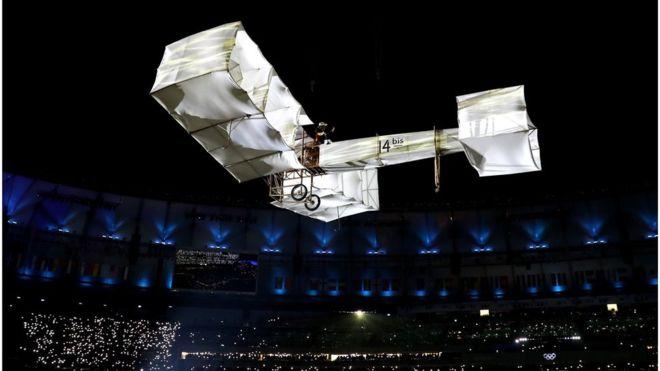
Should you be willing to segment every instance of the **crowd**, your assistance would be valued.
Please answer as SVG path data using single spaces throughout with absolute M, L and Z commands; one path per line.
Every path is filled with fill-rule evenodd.
M 568 369 L 586 364 L 607 369 L 608 364 L 617 369 L 625 369 L 629 366 L 602 356 L 619 354 L 640 370 L 656 357 L 657 316 L 654 305 L 625 307 L 617 313 L 607 311 L 603 308 L 539 310 L 497 313 L 481 317 L 477 313 L 412 314 L 349 312 L 288 316 L 282 313 L 257 320 L 225 321 L 219 318 L 217 323 L 205 324 L 168 314 L 172 318 L 130 318 L 110 312 L 101 315 L 92 313 L 68 314 L 30 312 L 18 313 L 22 335 L 16 339 L 22 365 L 54 368 L 155 369 L 240 369 L 246 367 L 265 369 L 291 368 L 300 369 L 332 369 L 355 366 L 414 366 L 418 369 L 438 369 L 442 367 L 480 365 L 482 358 L 520 360 L 522 368 L 529 359 Z
M 36 366 L 52 368 L 72 368 L 143 369 L 161 370 L 174 368 L 172 349 L 180 324 L 175 322 L 165 322 L 116 318 L 101 316 L 75 316 L 52 314 L 29 313 L 22 316 L 22 326 L 24 330 L 24 343 L 19 346 L 19 351 L 25 353 L 26 359 L 32 359 Z

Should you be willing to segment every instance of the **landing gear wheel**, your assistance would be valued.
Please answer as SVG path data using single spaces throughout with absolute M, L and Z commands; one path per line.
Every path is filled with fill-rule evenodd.
M 302 201 L 306 197 L 308 192 L 307 187 L 303 184 L 297 184 L 292 188 L 291 192 L 291 196 L 294 200 L 298 201 Z
M 317 195 L 312 195 L 305 201 L 304 205 L 309 211 L 313 211 L 319 208 L 321 201 L 319 196 Z

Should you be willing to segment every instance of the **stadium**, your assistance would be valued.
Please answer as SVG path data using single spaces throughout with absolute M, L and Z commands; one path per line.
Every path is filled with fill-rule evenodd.
M 70 36 L 82 24 L 96 31 L 99 43 L 81 51 L 49 41 L 44 47 L 51 54 L 59 50 L 98 58 L 95 67 L 54 60 L 53 69 L 69 74 L 71 81 L 43 103 L 43 112 L 55 112 L 75 96 L 76 113 L 50 123 L 15 125 L 30 108 L 21 79 L 5 73 L 3 139 L 3 366 L 9 370 L 513 370 L 654 370 L 657 366 L 657 204 L 657 118 L 652 99 L 658 86 L 646 82 L 657 66 L 656 13 L 600 8 L 601 14 L 653 18 L 622 30 L 597 19 L 581 22 L 593 9 L 578 9 L 551 38 L 541 35 L 561 8 L 521 21 L 503 8 L 477 15 L 475 23 L 487 22 L 493 14 L 503 21 L 524 23 L 523 45 L 488 41 L 478 48 L 491 57 L 440 62 L 437 70 L 423 78 L 429 45 L 441 52 L 469 55 L 475 46 L 458 39 L 438 44 L 458 23 L 437 24 L 432 16 L 415 14 L 417 39 L 399 32 L 401 14 L 350 15 L 340 27 L 332 14 L 310 20 L 237 11 L 220 15 L 183 12 L 179 25 L 158 29 L 148 11 L 136 11 L 116 33 L 102 30 L 124 11 L 113 9 L 98 23 L 72 18 L 56 6 L 51 10 L 72 22 L 53 29 L 53 38 Z M 226 25 L 247 31 L 305 109 L 307 120 L 337 124 L 332 141 L 430 129 L 435 153 L 415 162 L 377 169 L 376 206 L 365 196 L 341 212 L 322 214 L 335 195 L 320 194 L 321 180 L 335 169 L 308 166 L 304 150 L 297 159 L 309 173 L 309 192 L 316 190 L 320 204 L 296 208 L 275 204 L 296 193 L 288 188 L 273 199 L 273 179 L 291 170 L 272 170 L 266 183 L 249 179 L 237 167 L 244 162 L 259 170 L 240 147 L 243 162 L 226 163 L 207 149 L 181 113 L 168 109 L 169 101 L 150 88 L 160 77 L 176 41 L 205 30 L 225 30 Z M 509 86 L 525 84 L 531 149 L 542 153 L 543 170 L 534 152 L 534 173 L 485 177 L 494 149 L 481 152 L 463 137 L 458 138 L 466 154 L 441 157 L 436 138 L 462 123 L 461 99 L 468 93 Z M 511 37 L 518 25 L 468 30 L 464 36 L 475 41 L 489 29 L 494 39 Z M 627 44 L 608 37 L 615 33 L 639 37 L 649 50 L 631 52 Z M 82 94 L 99 67 L 108 73 L 98 94 Z M 36 68 L 40 60 L 6 60 L 4 71 Z M 597 61 L 611 69 L 609 80 L 585 67 Z M 625 51 L 645 58 L 604 61 L 603 57 Z M 5 41 L 7 51 L 37 56 L 24 46 Z M 635 123 L 639 131 L 634 139 L 615 128 Z M 409 49 L 410 66 L 399 68 L 401 45 Z M 120 57 L 101 57 L 106 49 L 124 48 Z M 54 25 L 48 14 L 41 14 L 39 29 Z M 566 90 L 565 79 L 588 92 Z M 315 131 L 300 124 L 303 141 Z M 583 50 L 582 38 L 592 37 L 590 47 Z M 560 63 L 568 55 L 575 57 L 570 65 Z M 508 56 L 526 54 L 524 63 Z M 371 183 L 362 193 L 374 197 Z M 608 94 L 635 89 L 639 94 Z M 126 56 L 140 56 L 128 64 Z

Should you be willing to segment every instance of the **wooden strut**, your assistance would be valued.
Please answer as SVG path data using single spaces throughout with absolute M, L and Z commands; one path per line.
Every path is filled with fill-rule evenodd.
M 434 125 L 433 129 L 434 133 L 434 148 L 435 152 L 434 161 L 434 172 L 435 192 L 438 193 L 440 192 L 440 155 L 438 150 L 437 139 L 437 131 Z

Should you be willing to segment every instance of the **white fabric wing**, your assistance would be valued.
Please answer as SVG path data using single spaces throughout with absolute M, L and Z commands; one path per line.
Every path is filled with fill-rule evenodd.
M 511 87 L 470 94 L 457 97 L 459 130 L 458 139 L 462 145 L 469 161 L 481 176 L 506 175 L 541 170 L 540 151 L 536 128 L 531 122 L 527 113 L 523 86 Z
M 303 168 L 292 150 L 302 133 L 301 126 L 313 124 L 300 105 L 244 30 L 240 22 L 220 26 L 188 37 L 167 46 L 152 89 L 151 94 L 173 117 L 190 134 L 223 166 L 240 182 L 284 171 Z

